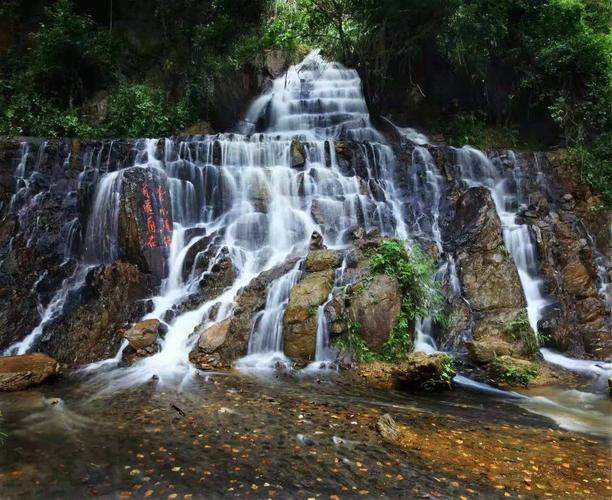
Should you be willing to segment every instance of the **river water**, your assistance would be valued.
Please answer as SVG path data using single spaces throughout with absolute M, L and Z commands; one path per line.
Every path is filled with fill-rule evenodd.
M 35 390 L 3 395 L 0 401 L 2 441 L 0 459 L 0 488 L 3 497 L 81 498 L 85 496 L 179 498 L 251 496 L 256 498 L 365 497 L 399 497 L 495 495 L 502 490 L 513 494 L 529 494 L 521 461 L 550 472 L 551 483 L 541 480 L 545 489 L 580 487 L 581 474 L 590 481 L 600 474 L 600 482 L 585 488 L 598 495 L 606 492 L 605 467 L 609 467 L 608 440 L 555 429 L 553 422 L 519 407 L 513 400 L 463 389 L 437 395 L 423 395 L 363 389 L 339 375 L 332 379 L 262 378 L 233 374 L 197 376 L 182 392 L 159 390 L 154 382 L 122 391 L 98 393 L 100 387 L 74 376 Z M 386 412 L 406 427 L 413 441 L 402 447 L 384 441 L 374 428 L 379 417 Z M 554 471 L 568 461 L 574 475 L 565 480 Z M 485 446 L 490 455 L 479 452 Z

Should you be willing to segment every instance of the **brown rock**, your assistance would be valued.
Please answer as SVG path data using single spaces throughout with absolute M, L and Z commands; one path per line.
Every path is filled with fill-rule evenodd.
M 124 333 L 124 338 L 129 341 L 129 346 L 136 350 L 143 349 L 156 343 L 159 333 L 160 321 L 157 319 L 149 319 L 137 323 Z
M 353 286 L 354 295 L 351 299 L 351 303 L 348 312 L 349 318 L 353 321 L 360 324 L 360 334 L 370 349 L 377 350 L 388 340 L 391 330 L 397 321 L 401 311 L 401 297 L 400 288 L 397 280 L 386 275 L 375 275 L 369 283 Z
M 479 364 L 486 364 L 492 362 L 495 358 L 499 356 L 512 354 L 514 350 L 512 345 L 503 339 L 494 337 L 481 340 L 472 341 L 467 343 L 468 352 L 471 360 Z
M 452 359 L 447 354 L 441 353 L 426 354 L 421 352 L 417 352 L 410 355 L 406 361 L 400 364 L 396 375 L 397 383 L 402 387 L 423 390 L 437 390 L 448 389 L 452 387 L 452 379 L 456 373 Z
M 317 322 L 317 313 L 318 307 L 325 302 L 331 290 L 333 282 L 333 270 L 310 273 L 306 273 L 300 281 L 295 285 L 291 291 L 284 317 L 284 329 L 283 333 L 285 353 L 295 361 L 304 362 L 314 359 L 316 342 Z
M 296 138 L 291 141 L 290 150 L 290 166 L 296 169 L 300 169 L 304 168 L 305 164 L 305 148 L 303 144 Z
M 203 330 L 198 330 L 199 333 L 198 348 L 202 353 L 211 354 L 224 344 L 228 334 L 231 321 L 231 319 L 227 319 L 214 324 Z
M 41 383 L 49 378 L 60 374 L 60 367 L 59 363 L 49 356 L 41 353 L 34 353 L 25 355 L 0 357 L 0 391 L 19 391 Z
M 307 257 L 305 267 L 308 272 L 313 272 L 326 271 L 331 269 L 335 269 L 338 265 L 338 256 L 336 251 L 323 249 L 319 250 L 311 250 Z
M 563 279 L 563 284 L 567 292 L 578 297 L 585 297 L 591 295 L 594 291 L 591 286 L 593 279 L 593 277 L 589 269 L 579 260 L 575 259 L 568 263 L 562 271 Z
M 455 215 L 449 226 L 450 236 L 457 249 L 457 267 L 466 297 L 474 310 L 481 312 L 491 312 L 501 309 L 521 308 L 525 306 L 521 284 L 513 260 L 505 248 L 502 237 L 501 226 L 492 198 L 488 190 L 484 188 L 470 188 L 460 196 L 456 203 Z

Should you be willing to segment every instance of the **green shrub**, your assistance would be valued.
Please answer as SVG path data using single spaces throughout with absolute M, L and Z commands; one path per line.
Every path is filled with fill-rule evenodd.
M 589 144 L 582 141 L 577 144 L 568 150 L 568 160 L 577 166 L 581 180 L 586 183 L 602 196 L 604 203 L 609 206 L 612 206 L 612 131 L 599 136 Z
M 454 359 L 449 354 L 443 354 L 443 360 L 440 369 L 439 376 L 428 380 L 423 384 L 423 389 L 430 391 L 436 390 L 440 388 L 452 387 L 452 382 L 457 372 Z
M 356 361 L 361 362 L 370 362 L 376 360 L 377 356 L 370 350 L 364 341 L 360 333 L 361 325 L 357 322 L 345 320 L 346 326 L 346 332 L 334 340 L 334 345 L 338 350 L 352 354 Z
M 372 253 L 370 260 L 372 272 L 386 274 L 397 279 L 402 293 L 402 310 L 408 321 L 429 317 L 441 318 L 443 298 L 438 284 L 434 281 L 435 265 L 433 259 L 423 252 L 418 245 L 411 246 L 409 254 L 403 242 L 393 239 L 383 240 L 378 248 Z
M 160 90 L 143 84 L 124 84 L 118 87 L 109 99 L 107 127 L 115 135 L 126 137 L 158 137 L 170 135 L 185 125 L 188 115 L 184 105 L 180 104 L 176 106 L 171 105 Z

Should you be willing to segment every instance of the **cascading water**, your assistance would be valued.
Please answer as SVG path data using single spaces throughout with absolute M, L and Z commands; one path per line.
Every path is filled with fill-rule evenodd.
M 536 336 L 538 331 L 538 322 L 541 318 L 543 310 L 549 302 L 543 292 L 543 283 L 538 275 L 537 256 L 536 244 L 532 236 L 528 225 L 517 223 L 517 212 L 523 201 L 519 198 L 520 190 L 516 187 L 521 181 L 519 174 L 514 167 L 505 172 L 502 165 L 495 165 L 484 153 L 468 146 L 456 150 L 458 164 L 463 182 L 470 187 L 479 186 L 488 188 L 491 193 L 502 227 L 504 243 L 513 259 L 517 269 L 527 305 L 527 313 L 530 325 Z
M 188 380 L 193 369 L 188 362 L 188 354 L 197 340 L 195 333 L 231 316 L 238 292 L 261 273 L 285 262 L 288 258 L 306 256 L 313 231 L 320 232 L 327 247 L 339 249 L 346 247 L 346 235 L 357 226 L 404 238 L 407 234 L 393 180 L 392 169 L 395 159 L 391 149 L 371 126 L 357 73 L 338 64 L 325 61 L 314 51 L 301 63 L 276 80 L 269 92 L 256 100 L 239 130 L 252 135 L 226 134 L 197 138 L 177 145 L 166 140 L 163 158 L 158 160 L 154 147 L 148 147 L 147 162 L 166 172 L 172 206 L 174 225 L 167 266 L 169 273 L 162 285 L 162 295 L 153 299 L 154 310 L 145 317 L 164 319 L 166 311 L 179 304 L 197 288 L 200 275 L 189 269 L 185 280 L 184 262 L 189 248 L 206 237 L 213 241 L 207 274 L 221 259 L 230 258 L 235 274 L 235 281 L 218 296 L 204 302 L 197 308 L 178 315 L 167 323 L 168 330 L 157 354 L 137 362 L 130 368 L 117 370 L 110 375 L 114 387 L 144 382 L 154 375 L 163 383 L 180 384 Z M 285 359 L 282 353 L 282 319 L 291 287 L 299 280 L 300 270 L 296 267 L 269 284 L 265 308 L 257 316 L 249 343 L 248 356 L 236 364 L 241 368 L 268 368 Z M 353 171 L 343 170 L 336 157 L 336 140 L 359 140 L 365 161 L 367 183 Z M 94 206 L 100 203 L 101 218 L 116 219 L 115 193 L 120 175 L 108 174 L 100 183 Z M 321 328 L 316 359 L 328 359 L 329 342 L 321 309 Z M 188 240 L 184 234 L 196 228 L 200 234 Z M 94 225 L 92 231 L 93 239 L 102 237 Z

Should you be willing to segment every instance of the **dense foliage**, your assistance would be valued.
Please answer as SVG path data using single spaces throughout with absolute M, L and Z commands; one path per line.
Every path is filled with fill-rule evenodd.
M 206 120 L 223 129 L 233 122 L 261 83 L 261 67 L 266 49 L 281 49 L 297 57 L 316 46 L 332 57 L 359 69 L 371 109 L 406 124 L 420 125 L 432 132 L 443 132 L 448 142 L 483 147 L 569 145 L 582 169 L 583 179 L 604 193 L 610 202 L 612 105 L 612 3 L 607 0 L 501 0 L 272 0 L 132 0 L 91 3 L 84 0 L 42 0 L 38 2 L 3 1 L 0 12 L 0 134 L 73 135 L 170 134 L 186 124 Z M 128 99 L 131 104 L 124 116 L 92 113 L 92 107 L 107 99 L 110 103 Z M 125 124 L 134 121 L 141 123 L 130 130 Z M 152 108 L 161 118 L 151 121 Z

